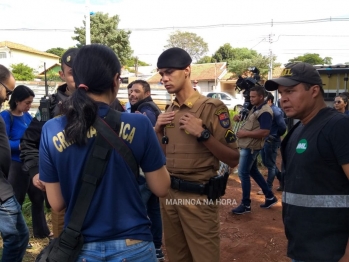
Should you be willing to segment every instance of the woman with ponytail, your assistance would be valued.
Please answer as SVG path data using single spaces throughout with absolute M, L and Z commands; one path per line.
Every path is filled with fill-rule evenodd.
M 77 54 L 73 66 L 73 74 L 77 89 L 74 93 L 63 105 L 63 115 L 48 121 L 43 128 L 40 146 L 40 179 L 45 185 L 49 201 L 53 210 L 61 211 L 66 207 L 65 226 L 69 220 L 81 185 L 81 178 L 86 160 L 96 137 L 96 131 L 92 126 L 97 117 L 104 117 L 111 110 L 109 106 L 114 100 L 119 88 L 121 67 L 119 60 L 111 49 L 102 45 L 93 44 L 82 47 Z M 83 224 L 82 231 L 85 242 L 78 261 L 157 261 L 150 228 L 150 223 L 140 194 L 135 176 L 125 161 L 116 150 L 113 150 L 105 172 L 95 192 Z M 150 122 L 145 115 L 121 113 L 121 123 L 120 136 L 131 150 L 137 162 L 144 172 L 148 185 L 155 195 L 162 197 L 166 195 L 170 184 L 169 175 L 165 167 L 165 159 Z

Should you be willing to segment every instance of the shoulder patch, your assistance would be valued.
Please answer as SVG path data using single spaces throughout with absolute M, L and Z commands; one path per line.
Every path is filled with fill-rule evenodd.
M 230 118 L 228 109 L 225 107 L 224 107 L 217 110 L 216 109 L 215 115 L 217 115 L 221 126 L 225 128 L 228 128 L 230 125 Z
M 225 139 L 227 143 L 232 143 L 236 141 L 237 140 L 236 136 L 233 131 L 229 129 L 229 130 L 226 131 L 225 135 Z

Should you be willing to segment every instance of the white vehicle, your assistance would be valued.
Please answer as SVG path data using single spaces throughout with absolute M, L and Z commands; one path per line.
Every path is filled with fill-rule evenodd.
M 213 91 L 209 92 L 206 92 L 202 95 L 204 95 L 208 97 L 218 99 L 222 101 L 228 108 L 228 109 L 240 111 L 244 103 L 244 99 L 235 98 L 235 97 L 225 92 L 222 92 Z

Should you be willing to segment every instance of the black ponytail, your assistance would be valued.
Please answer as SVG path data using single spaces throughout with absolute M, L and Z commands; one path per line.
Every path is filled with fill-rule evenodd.
M 79 51 L 73 63 L 73 76 L 77 89 L 69 99 L 63 104 L 63 112 L 67 118 L 67 123 L 65 129 L 66 138 L 67 142 L 74 142 L 81 146 L 87 143 L 87 132 L 93 124 L 97 116 L 98 107 L 95 101 L 88 96 L 88 93 L 101 94 L 114 90 L 114 78 L 116 74 L 120 74 L 121 68 L 120 62 L 112 49 L 103 45 L 95 44 L 82 47 Z

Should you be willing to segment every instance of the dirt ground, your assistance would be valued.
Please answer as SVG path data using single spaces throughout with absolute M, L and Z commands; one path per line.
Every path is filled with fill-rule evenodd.
M 263 209 L 258 206 L 264 202 L 264 197 L 256 194 L 261 188 L 252 180 L 251 195 L 251 213 L 240 215 L 235 215 L 231 213 L 232 206 L 221 206 L 220 214 L 221 228 L 221 262 L 241 261 L 242 262 L 282 262 L 291 261 L 286 256 L 286 249 L 287 241 L 284 232 L 281 216 L 281 192 L 274 191 L 279 201 L 278 203 L 269 209 Z M 236 199 L 237 204 L 240 204 L 241 198 L 241 186 L 237 174 L 233 174 L 229 178 L 226 194 L 223 199 Z M 278 185 L 278 180 L 273 183 Z
M 260 188 L 251 178 L 251 213 L 240 215 L 231 214 L 232 207 L 223 205 L 220 210 L 221 232 L 221 262 L 239 261 L 244 262 L 287 262 L 292 261 L 286 255 L 287 240 L 284 233 L 281 205 L 282 192 L 276 190 L 279 183 L 275 177 L 273 191 L 278 199 L 278 203 L 269 209 L 263 209 L 258 206 L 264 203 L 264 195 L 256 195 Z M 237 204 L 240 204 L 242 193 L 240 181 L 236 173 L 232 173 L 229 178 L 225 196 L 223 198 L 236 199 Z M 279 168 L 281 167 L 281 157 L 279 152 L 276 163 Z M 267 173 L 267 169 L 261 166 L 260 171 L 266 177 Z

